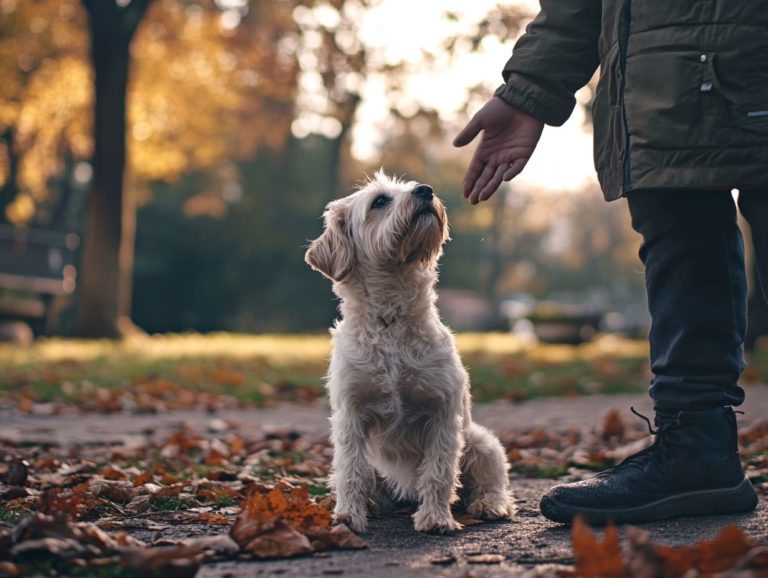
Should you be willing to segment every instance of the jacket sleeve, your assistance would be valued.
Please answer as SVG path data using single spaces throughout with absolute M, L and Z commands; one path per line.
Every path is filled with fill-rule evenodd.
M 512 55 L 502 72 L 505 83 L 494 92 L 495 96 L 550 125 L 560 126 L 568 119 L 575 105 L 575 92 L 587 83 L 599 64 L 598 47 L 601 23 L 601 0 L 541 0 L 541 11 L 527 27 L 526 32 L 515 44 Z

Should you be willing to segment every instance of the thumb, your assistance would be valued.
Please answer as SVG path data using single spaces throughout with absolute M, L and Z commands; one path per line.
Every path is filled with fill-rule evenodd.
M 456 147 L 462 147 L 470 143 L 479 133 L 483 128 L 478 114 L 475 114 L 455 138 L 452 144 Z

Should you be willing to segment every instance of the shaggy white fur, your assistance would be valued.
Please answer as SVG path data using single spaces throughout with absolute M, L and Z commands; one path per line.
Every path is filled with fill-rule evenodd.
M 324 214 L 325 232 L 309 246 L 305 261 L 332 280 L 334 292 L 340 297 L 342 317 L 331 331 L 334 348 L 327 377 L 331 409 L 332 442 L 334 449 L 331 485 L 336 494 L 335 517 L 358 531 L 366 530 L 367 514 L 384 511 L 393 499 L 416 501 L 420 504 L 413 517 L 416 530 L 446 532 L 462 528 L 450 512 L 459 487 L 470 514 L 487 519 L 509 518 L 515 511 L 507 477 L 508 466 L 501 443 L 490 431 L 472 422 L 469 379 L 457 352 L 452 333 L 440 320 L 436 305 L 437 263 L 448 235 L 447 215 L 443 205 L 428 186 L 391 179 L 380 172 L 359 191 L 330 203 Z

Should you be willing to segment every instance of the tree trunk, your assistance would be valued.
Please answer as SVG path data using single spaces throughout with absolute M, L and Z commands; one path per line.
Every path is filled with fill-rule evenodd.
M 12 127 L 8 127 L 0 137 L 5 142 L 7 153 L 8 161 L 6 169 L 7 175 L 5 182 L 0 189 L 0 222 L 9 222 L 6 212 L 8 207 L 15 199 L 19 191 L 18 178 L 20 159 L 17 151 L 14 131 Z
M 344 174 L 346 164 L 351 156 L 350 147 L 351 129 L 352 129 L 357 109 L 361 101 L 360 95 L 356 93 L 352 93 L 344 104 L 340 105 L 341 113 L 339 120 L 341 127 L 339 135 L 335 138 L 331 144 L 332 148 L 330 161 L 329 190 L 330 197 L 327 201 L 331 201 L 341 196 L 346 189 L 342 187 L 342 181 Z
M 131 192 L 123 187 L 126 162 L 126 102 L 130 62 L 130 42 L 150 0 L 134 0 L 125 7 L 120 7 L 112 0 L 82 0 L 89 14 L 94 85 L 93 179 L 87 202 L 83 246 L 80 265 L 80 290 L 77 331 L 79 336 L 119 338 L 134 329 L 130 319 L 131 288 L 136 215 L 135 201 Z

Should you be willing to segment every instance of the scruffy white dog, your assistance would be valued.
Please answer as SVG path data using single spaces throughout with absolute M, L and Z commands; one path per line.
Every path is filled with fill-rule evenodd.
M 358 531 L 365 531 L 368 511 L 383 512 L 391 498 L 420 502 L 413 517 L 416 530 L 443 532 L 459 530 L 462 526 L 450 514 L 459 487 L 470 514 L 486 519 L 508 518 L 515 512 L 507 475 L 508 466 L 501 443 L 490 431 L 472 422 L 468 375 L 460 361 L 451 331 L 441 322 L 436 306 L 437 263 L 448 235 L 447 211 L 428 185 L 392 180 L 380 172 L 359 191 L 330 203 L 324 214 L 325 232 L 309 246 L 305 261 L 332 280 L 334 292 L 341 298 L 341 318 L 331 331 L 334 348 L 327 379 L 331 408 L 331 437 L 334 449 L 331 485 L 336 493 L 335 517 Z

